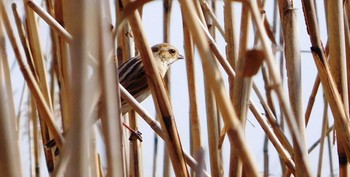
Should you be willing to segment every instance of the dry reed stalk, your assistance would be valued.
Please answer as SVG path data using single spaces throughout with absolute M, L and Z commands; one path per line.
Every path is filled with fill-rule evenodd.
M 257 5 L 255 1 L 250 0 L 246 3 L 248 3 L 252 14 L 253 20 L 255 24 L 257 29 L 257 33 L 260 38 L 260 40 L 265 52 L 266 60 L 265 60 L 269 69 L 270 76 L 272 80 L 275 87 L 275 90 L 281 106 L 281 109 L 286 117 L 287 122 L 294 142 L 295 147 L 295 151 L 297 151 L 296 155 L 299 155 L 301 165 L 304 170 L 304 175 L 311 176 L 310 168 L 308 162 L 307 155 L 305 154 L 306 148 L 302 140 L 303 139 L 299 131 L 298 125 L 296 121 L 295 117 L 292 112 L 291 107 L 285 96 L 285 94 L 281 82 L 281 78 L 278 73 L 276 64 L 273 58 L 273 54 L 266 31 L 265 30 L 263 24 Z
M 88 167 L 90 166 L 89 155 L 89 144 L 90 139 L 88 135 L 92 127 L 89 123 L 93 117 L 87 113 L 91 103 L 91 95 L 94 94 L 92 83 L 89 84 L 87 78 L 87 57 L 88 51 L 94 52 L 98 49 L 92 50 L 86 45 L 87 41 L 93 44 L 97 44 L 98 40 L 92 35 L 88 35 L 96 32 L 98 24 L 96 17 L 96 13 L 86 13 L 95 8 L 97 1 L 66 1 L 63 7 L 65 13 L 64 15 L 65 19 L 64 21 L 67 26 L 67 30 L 71 32 L 71 34 L 74 38 L 70 45 L 70 68 L 74 69 L 72 73 L 71 77 L 67 78 L 70 85 L 68 96 L 70 97 L 69 108 L 69 115 L 72 119 L 71 126 L 67 134 L 67 143 L 62 155 L 61 162 L 69 155 L 66 172 L 67 176 L 87 176 L 89 171 Z M 87 19 L 89 19 L 89 23 L 87 23 Z
M 0 32 L 0 54 L 2 62 L 3 72 L 3 78 L 0 80 L 4 79 L 3 81 L 5 85 L 6 96 L 7 95 L 8 96 L 7 100 L 6 105 L 8 105 L 8 115 L 11 119 L 12 118 L 16 117 L 14 100 L 13 93 L 13 88 L 11 80 L 11 75 L 10 66 L 8 60 L 6 49 L 6 43 L 3 29 L 1 29 Z M 14 119 L 15 123 L 15 126 L 16 134 L 19 128 L 16 119 Z M 2 22 L 0 22 L 0 28 L 2 28 Z
M 331 139 L 329 134 L 327 134 L 327 142 L 328 146 L 329 162 L 330 169 L 331 175 L 329 176 L 334 177 L 334 173 L 332 172 L 334 172 L 333 161 L 332 148 L 332 144 L 330 139 Z M 327 121 L 327 128 L 330 129 L 330 128 Z
M 201 131 L 201 120 L 199 116 L 197 101 L 197 88 L 195 76 L 195 71 L 193 41 L 192 37 L 188 29 L 186 24 L 184 23 L 184 19 L 183 19 L 184 39 L 186 54 L 186 64 L 188 83 L 188 88 L 190 103 L 190 127 L 191 135 L 190 139 L 191 143 L 191 156 L 195 156 L 203 149 L 203 145 Z M 202 11 L 198 13 L 203 13 L 203 11 Z M 196 174 L 197 177 L 200 174 Z M 194 174 L 193 172 L 192 177 Z
M 308 152 L 309 153 L 311 153 L 314 149 L 315 151 L 315 149 L 319 144 L 321 140 L 320 138 L 318 139 L 309 147 Z M 334 125 L 333 125 L 329 127 L 328 125 L 327 130 L 325 134 L 328 136 L 329 136 L 329 135 L 334 129 Z
M 33 96 L 30 96 L 30 106 L 31 108 L 30 113 L 30 117 L 32 124 L 33 129 L 32 127 L 33 144 L 33 148 L 34 162 L 32 168 L 31 168 L 33 176 L 38 177 L 40 176 L 40 161 L 39 142 L 39 137 L 38 131 L 37 112 L 34 110 L 38 109 L 36 107 L 35 100 Z
M 1 57 L 0 64 L 0 102 L 2 103 L 0 106 L 0 141 L 2 142 L 0 146 L 0 151 L 2 154 L 0 157 L 0 167 L 1 175 L 18 177 L 22 176 L 22 168 L 17 168 L 20 163 L 20 157 L 18 144 L 17 142 L 18 138 L 16 124 L 16 119 L 14 111 L 12 106 L 15 105 L 3 104 L 9 102 L 13 102 L 12 97 L 12 90 L 13 89 L 9 90 L 8 81 L 9 77 L 8 73 L 9 67 L 8 63 L 6 62 L 7 58 L 5 42 L 5 36 L 2 28 L 3 26 L 1 21 L 0 24 L 0 53 Z M 1 1 L 1 8 L 0 10 L 4 10 L 4 3 L 5 2 Z M 3 14 L 0 15 L 3 16 Z M 4 64 L 7 63 L 7 65 Z
M 286 67 L 288 78 L 288 88 L 289 98 L 291 105 L 296 121 L 298 128 L 300 139 L 300 146 L 302 146 L 301 150 L 305 152 L 300 152 L 297 148 L 294 152 L 294 156 L 296 172 L 296 176 L 300 176 L 309 175 L 304 173 L 306 171 L 303 160 L 307 159 L 306 141 L 305 134 L 305 120 L 303 116 L 301 82 L 301 58 L 299 42 L 299 34 L 298 29 L 296 9 L 294 8 L 293 1 L 289 0 L 278 0 L 279 9 L 281 20 L 281 24 L 283 32 L 284 44 L 284 52 L 286 60 Z M 298 146 L 295 139 L 293 140 L 294 146 Z
M 224 173 L 222 165 L 221 151 L 220 149 L 219 131 L 221 128 L 220 124 L 219 115 L 216 102 L 212 91 L 211 91 L 207 81 L 204 80 L 205 104 L 206 110 L 207 124 L 208 138 L 210 154 L 211 164 L 212 174 L 214 177 L 217 173 L 221 177 Z M 210 24 L 212 20 L 209 18 L 205 19 L 205 15 L 200 5 L 199 1 L 195 1 L 195 6 L 197 14 L 200 18 L 203 29 L 207 32 L 208 36 L 214 35 L 214 28 Z M 183 25 L 186 30 L 184 34 L 184 38 L 186 35 L 191 36 L 191 47 L 194 47 L 193 42 L 193 38 L 184 18 L 187 16 L 182 15 Z M 184 14 L 182 7 L 181 9 L 182 14 Z M 205 23 L 208 27 L 203 27 Z M 209 30 L 211 33 L 213 34 L 209 34 Z
M 310 94 L 308 102 L 305 113 L 305 126 L 307 127 L 310 118 L 311 112 L 312 110 L 315 102 L 315 98 L 317 94 L 321 81 L 318 75 L 317 75 L 314 82 L 311 94 Z M 325 49 L 325 56 L 328 60 L 329 52 L 329 45 L 328 40 Z
M 119 90 L 118 83 L 118 78 L 115 74 L 116 66 L 114 58 L 114 44 L 112 36 L 112 32 L 110 29 L 110 23 L 104 19 L 107 17 L 111 18 L 110 15 L 112 14 L 106 14 L 106 9 L 110 8 L 106 2 L 98 2 L 98 17 L 97 22 L 99 27 L 98 32 L 99 36 L 98 40 L 99 46 L 98 50 L 99 52 L 99 71 L 101 83 L 102 97 L 102 104 L 105 106 L 103 116 L 101 117 L 103 132 L 105 138 L 107 157 L 107 163 L 108 175 L 116 177 L 125 176 L 125 166 L 124 161 L 125 157 L 123 151 L 123 136 L 121 120 L 120 101 L 119 97 L 120 97 L 118 90 Z
M 346 56 L 346 63 L 347 79 L 349 79 L 350 77 L 350 34 L 349 36 L 350 30 L 350 24 L 349 26 L 350 20 L 350 8 L 349 1 L 346 1 L 344 5 L 344 24 L 345 38 Z M 347 84 L 349 85 L 347 85 L 348 91 L 347 89 L 348 95 L 348 99 L 350 103 L 350 83 L 348 80 Z M 350 112 L 350 107 L 349 110 Z
M 264 107 L 266 115 L 266 116 L 271 123 L 272 117 L 271 119 L 270 115 L 274 115 L 274 117 L 276 117 L 276 113 L 275 108 L 273 102 L 272 95 L 272 91 L 270 87 L 269 88 L 270 83 L 270 79 L 268 77 L 268 72 L 266 68 L 267 67 L 263 65 L 261 69 L 262 71 L 262 75 L 265 87 L 265 95 L 267 100 L 267 104 L 270 109 L 271 110 L 266 110 Z M 273 122 L 276 122 L 274 123 L 269 124 L 276 129 L 281 130 L 279 131 L 275 131 L 276 135 L 278 133 L 276 132 L 281 132 L 282 137 L 286 137 L 285 136 L 283 132 L 283 125 L 280 125 L 275 118 Z M 279 158 L 281 167 L 282 174 L 285 173 L 286 170 L 286 166 L 285 166 L 282 158 L 281 157 Z M 263 175 L 267 174 L 268 166 L 269 165 L 265 163 L 269 163 L 268 157 L 264 158 L 266 159 L 264 165 L 266 165 L 267 166 L 265 170 L 264 171 L 265 174 Z M 277 0 L 275 0 L 275 5 L 276 7 L 274 9 L 275 14 L 277 10 Z M 276 23 L 277 20 L 275 16 L 274 21 L 274 25 L 278 26 L 277 25 Z M 268 154 L 268 150 L 263 152 L 266 153 L 266 157 Z M 291 146 L 289 142 L 287 141 L 289 143 L 284 143 L 282 144 L 287 144 Z M 281 53 L 281 60 L 283 60 L 283 57 Z M 284 138 L 280 140 L 282 141 L 283 139 L 287 140 L 288 139 Z M 268 142 L 264 145 L 268 146 Z M 291 148 L 289 152 L 292 152 L 292 148 Z M 288 148 L 286 145 L 285 147 L 288 149 Z M 276 31 L 275 28 L 274 31 Z
M 131 177 L 143 177 L 143 167 L 142 160 L 141 141 L 133 134 L 138 131 L 137 114 L 133 110 L 129 112 L 129 123 L 131 127 L 135 132 L 131 132 L 130 138 L 129 138 L 131 150 L 130 148 L 130 165 L 129 170 L 130 168 L 129 175 Z
M 115 34 L 113 34 L 113 38 L 114 40 L 119 39 L 115 42 L 117 43 L 116 50 L 117 50 L 115 62 L 117 62 L 118 66 L 120 66 L 125 61 L 130 58 L 134 56 L 135 52 L 135 49 L 133 45 L 132 46 L 133 41 L 132 39 L 133 37 L 130 26 L 129 26 L 128 22 L 122 23 L 123 19 L 123 15 L 128 12 L 126 11 L 125 11 L 123 3 L 121 0 L 117 0 L 115 7 L 116 25 L 121 24 L 120 31 L 119 33 Z M 132 167 L 131 165 L 130 156 L 131 155 L 130 148 L 130 141 L 129 141 L 127 136 L 129 135 L 128 131 L 126 129 L 122 129 L 124 134 L 123 141 L 125 148 L 124 147 L 125 161 L 126 169 L 130 169 L 125 171 L 127 176 L 129 174 L 128 173 Z M 128 124 L 129 120 L 127 116 L 123 116 L 122 121 Z M 116 29 L 118 26 L 113 27 Z M 117 36 L 116 38 L 114 37 Z
M 47 80 L 46 67 L 44 61 L 43 53 L 41 48 L 40 41 L 38 26 L 35 14 L 34 13 L 28 6 L 25 6 L 26 18 L 29 42 L 31 50 L 33 57 L 35 68 L 38 73 L 39 82 L 41 83 L 40 86 L 41 89 L 49 107 L 52 112 L 51 98 L 51 96 L 49 93 L 48 78 Z M 26 4 L 29 0 L 25 0 Z
M 282 143 L 285 141 L 280 140 L 276 134 L 274 134 L 270 127 L 263 116 L 260 114 L 255 105 L 253 102 L 250 102 L 249 105 L 251 109 L 256 111 L 252 111 L 253 115 L 256 117 L 256 121 L 257 120 L 264 131 L 266 135 L 269 139 L 275 148 L 281 158 L 290 171 L 294 174 L 295 169 L 293 168 L 295 167 L 294 162 L 292 159 L 292 156 L 293 150 L 290 144 L 289 143 L 285 144 Z
M 136 40 L 135 39 L 135 43 L 140 53 L 144 66 L 145 72 L 148 76 L 148 84 L 151 90 L 154 100 L 156 104 L 157 112 L 161 115 L 160 120 L 164 134 L 164 138 L 174 169 L 176 176 L 189 176 L 184 160 L 181 144 L 174 119 L 170 103 L 168 98 L 163 84 L 159 74 L 156 69 L 152 52 L 146 40 L 145 35 L 142 29 L 140 17 L 137 11 L 134 11 L 129 18 L 129 22 Z
M 90 147 L 89 156 L 92 157 L 88 160 L 90 160 L 91 167 L 90 169 L 91 175 L 89 176 L 94 177 L 101 177 L 103 176 L 99 176 L 99 169 L 98 158 L 97 147 L 96 134 L 97 132 L 94 126 L 90 131 L 89 134 L 91 141 L 90 139 L 89 149 Z
M 318 71 L 321 81 L 323 85 L 326 97 L 332 111 L 334 119 L 336 130 L 340 140 L 339 144 L 344 147 L 345 153 L 347 157 L 350 157 L 350 151 L 349 153 L 350 145 L 350 136 L 349 121 L 348 117 L 341 100 L 341 97 L 332 78 L 328 64 L 326 61 L 325 55 L 322 49 L 322 47 L 315 15 L 315 8 L 313 2 L 305 1 L 301 1 L 303 2 L 303 6 L 305 18 L 309 33 L 312 46 L 311 49 Z M 347 161 L 345 157 L 341 157 L 341 161 Z
M 133 109 L 139 114 L 141 118 L 145 120 L 145 121 L 156 134 L 163 139 L 163 135 L 164 137 L 160 123 L 152 118 L 146 110 L 142 108 L 142 107 L 134 97 L 132 97 L 130 93 L 128 93 L 126 89 L 121 85 L 119 85 L 121 94 L 121 97 L 126 100 L 127 103 L 130 104 Z M 198 164 L 191 155 L 189 155 L 185 150 L 184 153 L 186 159 L 186 163 L 188 163 L 188 165 L 194 169 L 198 168 L 197 166 Z M 203 168 L 203 173 L 207 175 L 205 176 L 209 176 L 209 174 Z
M 189 103 L 190 109 L 189 107 L 190 113 L 190 127 L 191 135 L 190 139 L 191 141 L 191 155 L 193 156 L 203 148 L 202 145 L 201 128 L 200 124 L 200 120 L 198 106 L 198 101 L 197 97 L 198 97 L 196 80 L 195 73 L 195 66 L 194 55 L 193 40 L 191 35 L 183 19 L 183 25 L 184 43 L 185 53 L 186 65 L 187 77 L 188 85 Z
M 185 55 L 186 63 L 187 78 L 188 86 L 188 92 L 190 117 L 190 121 L 191 139 L 190 137 L 191 145 L 191 155 L 193 156 L 197 154 L 203 147 L 202 143 L 201 128 L 199 113 L 198 102 L 198 94 L 197 89 L 198 87 L 196 81 L 195 70 L 194 51 L 193 40 L 190 32 L 188 29 L 184 19 L 182 19 L 183 28 L 184 42 Z M 218 150 L 218 146 L 211 146 L 214 141 L 217 140 L 217 137 L 213 136 L 208 132 L 208 137 L 211 142 L 209 142 L 210 146 L 209 151 L 211 158 L 213 158 L 211 153 L 213 153 L 212 148 Z M 214 128 L 208 131 L 218 131 L 218 130 Z M 215 169 L 211 168 L 213 170 L 211 174 L 215 173 Z M 214 136 L 216 133 L 212 132 Z M 194 177 L 194 170 L 192 175 Z M 215 108 L 209 108 L 211 110 Z M 216 125 L 214 123 L 210 125 Z M 197 176 L 200 174 L 196 174 Z
M 28 64 L 37 81 L 38 81 L 38 77 L 36 71 L 34 67 L 33 58 L 29 45 L 28 39 L 26 38 L 25 33 L 24 24 L 23 26 L 17 9 L 17 6 L 14 2 L 12 5 L 12 9 L 16 25 L 19 36 L 26 55 L 27 61 Z
M 11 176 L 18 177 L 22 176 L 22 169 L 17 167 L 20 163 L 20 159 L 19 150 L 17 142 L 17 134 L 15 124 L 15 117 L 13 116 L 11 117 L 7 104 L 2 104 L 0 107 L 0 141 L 1 139 L 0 151 L 3 155 L 0 156 L 0 170 L 2 175 L 7 176 Z M 3 66 L 3 62 L 0 60 L 0 103 L 6 103 L 10 98 L 4 93 L 9 92 L 4 89 L 6 88 L 4 80 Z M 5 51 L 1 51 L 2 54 Z M 3 37 L 3 35 L 0 36 Z
M 222 36 L 226 36 L 225 35 L 224 29 L 221 26 L 215 14 L 209 6 L 207 2 L 203 0 L 201 0 L 201 6 L 203 10 L 204 15 L 205 14 L 207 14 L 208 17 L 209 15 L 211 20 L 212 20 L 214 27 L 216 27 Z M 215 4 L 214 2 L 213 4 Z
M 250 92 L 252 85 L 252 77 L 246 77 L 242 74 L 237 74 L 235 78 L 234 77 L 233 99 L 232 99 L 235 110 L 240 121 L 245 129 L 248 104 L 249 102 Z M 247 61 L 245 57 L 247 50 L 248 44 L 251 19 L 250 13 L 247 5 L 242 3 L 241 21 L 240 32 L 239 47 L 238 56 L 235 61 L 235 68 L 236 73 L 243 73 L 243 68 Z M 230 168 L 229 174 L 236 176 L 242 176 L 243 170 L 242 163 L 239 158 L 238 159 L 239 155 L 234 150 L 231 154 L 231 159 L 233 159 L 232 164 L 233 168 Z
M 187 28 L 186 24 L 182 24 L 184 25 L 184 45 L 185 51 L 186 67 L 188 84 L 189 102 L 190 117 L 191 125 L 190 129 L 194 129 L 196 130 L 191 130 L 191 134 L 192 134 L 191 138 L 192 142 L 191 154 L 193 155 L 201 148 L 202 148 L 200 125 L 199 114 L 198 110 L 197 87 L 195 74 L 194 53 L 193 44 L 193 40 Z
M 163 41 L 166 43 L 170 43 L 170 27 L 172 7 L 172 0 L 163 0 Z M 170 177 L 171 175 L 171 171 L 172 171 L 170 159 L 168 151 L 165 145 L 164 147 L 163 160 L 163 176 L 166 177 Z M 171 68 L 169 68 L 164 78 L 164 82 L 166 86 L 168 95 L 170 99 L 171 87 L 170 77 L 171 75 Z M 191 151 L 192 149 L 194 143 L 195 142 L 191 141 Z M 193 135 L 191 130 L 191 132 L 190 137 L 194 136 Z M 191 153 L 193 156 L 192 152 Z
M 330 72 L 334 80 L 337 89 L 342 101 L 344 108 L 344 112 L 349 120 L 349 112 L 348 93 L 346 75 L 346 66 L 345 39 L 344 29 L 343 6 L 343 1 L 336 0 L 332 2 L 333 3 L 328 2 L 326 7 L 327 11 L 327 17 L 328 21 L 327 26 L 328 26 L 329 46 L 329 64 Z M 346 157 L 346 153 L 344 149 L 347 147 L 342 146 L 344 140 L 341 136 L 337 136 L 337 150 L 339 161 L 339 174 L 341 177 L 348 176 L 349 172 L 349 164 Z M 339 134 L 340 129 L 339 124 L 335 124 L 336 133 Z
M 235 27 L 235 17 L 233 12 L 234 10 L 233 3 L 227 0 L 225 0 L 224 3 L 224 24 L 226 33 L 224 33 L 226 43 L 226 58 L 232 68 L 236 68 L 236 62 L 238 59 L 238 50 L 239 46 L 237 36 L 237 30 Z M 233 77 L 229 77 L 229 92 L 231 100 L 233 103 L 234 95 L 233 97 L 234 89 L 234 79 Z
M 198 21 L 198 16 L 195 15 L 194 4 L 191 3 L 193 2 L 181 0 L 180 2 L 183 12 L 186 17 L 185 21 L 192 33 L 195 43 L 198 47 L 203 64 L 203 68 L 205 75 L 206 81 L 210 83 L 210 87 L 214 94 L 224 121 L 230 142 L 231 147 L 235 146 L 241 154 L 241 158 L 247 168 L 248 175 L 254 176 L 258 176 L 258 174 L 256 166 L 252 159 L 251 155 L 248 151 L 246 143 L 243 137 L 243 131 L 241 126 L 234 111 L 231 103 L 226 95 L 226 91 L 222 84 L 223 82 L 218 69 L 218 66 L 214 59 L 212 54 L 209 50 L 209 47 L 205 39 L 205 34 L 200 25 Z
M 68 46 L 65 40 L 63 40 L 61 36 L 56 33 L 52 32 L 52 33 L 53 57 L 56 75 L 59 85 L 60 107 L 63 131 L 66 132 L 70 128 L 71 122 L 69 115 L 69 100 L 68 91 L 69 87 L 68 76 L 69 78 L 68 55 L 67 48 Z M 52 2 L 48 0 L 48 7 L 50 15 L 54 17 L 56 21 L 60 24 L 60 26 L 64 27 L 63 19 L 63 15 L 62 0 L 55 0 L 53 8 Z
M 208 142 L 209 146 L 210 166 L 212 176 L 223 176 L 223 169 L 220 156 L 220 150 L 218 144 L 219 130 L 218 123 L 216 106 L 212 98 L 211 93 L 205 92 L 207 120 Z M 195 76 L 194 54 L 194 50 L 193 39 L 191 34 L 185 22 L 185 19 L 182 19 L 183 21 L 184 46 L 185 50 L 186 67 L 187 71 L 188 87 L 190 102 L 190 117 L 198 117 L 197 92 L 197 88 Z M 184 18 L 184 16 L 181 17 Z
M 265 135 L 263 148 L 264 158 L 264 177 L 268 177 L 269 175 L 269 157 L 268 150 L 269 152 L 268 145 L 268 137 L 266 136 Z
M 205 79 L 204 81 L 205 103 L 206 110 L 207 124 L 208 138 L 211 163 L 212 167 L 211 166 L 212 171 L 211 172 L 213 176 L 223 176 L 224 172 L 222 164 L 221 148 L 219 136 L 220 130 L 221 128 L 218 110 L 214 95 L 212 92 L 208 83 Z M 203 29 L 207 32 L 206 34 L 211 37 L 212 41 L 214 41 L 215 32 L 213 27 L 211 24 L 213 20 L 209 16 L 208 14 L 205 14 L 200 4 L 198 0 L 196 4 L 195 2 L 195 6 L 197 13 L 200 18 L 203 25 Z M 184 18 L 186 16 L 183 16 L 183 23 L 186 28 L 188 35 L 191 35 L 192 45 L 193 47 L 193 39 Z M 204 24 L 206 24 L 206 27 L 204 27 Z M 183 15 L 183 10 L 182 13 Z
M 52 16 L 36 3 L 35 1 L 31 0 L 27 0 L 27 5 L 43 19 L 50 27 L 68 43 L 71 43 L 73 37 L 55 20 Z
M 39 88 L 38 84 L 35 79 L 28 66 L 24 64 L 24 63 L 20 49 L 19 49 L 12 29 L 10 23 L 10 21 L 7 15 L 5 8 L 2 3 L 0 8 L 1 16 L 2 19 L 4 23 L 5 29 L 6 31 L 12 47 L 14 51 L 19 67 L 29 88 L 30 88 L 31 92 L 35 98 L 37 106 L 39 107 L 38 111 L 41 116 L 40 119 L 46 123 L 54 138 L 58 146 L 61 147 L 64 141 L 64 140 L 58 129 L 56 123 L 55 125 L 54 119 L 52 113 L 49 108 L 47 102 L 46 102 L 42 93 Z
M 318 163 L 317 176 L 319 177 L 321 176 L 322 168 L 323 155 L 324 147 L 325 137 L 328 135 L 326 134 L 328 127 L 328 105 L 325 99 L 324 101 L 324 105 L 323 118 L 322 129 L 320 139 L 320 147 Z
M 319 77 L 317 76 L 316 76 L 313 86 L 312 91 L 309 97 L 305 113 L 305 127 L 307 127 L 309 121 L 313 106 L 314 106 L 315 100 L 318 90 L 319 87 L 321 82 Z
M 50 112 L 54 111 L 53 110 L 52 105 L 52 101 L 51 96 L 49 90 L 49 86 L 46 66 L 45 63 L 43 53 L 40 42 L 40 37 L 38 23 L 35 15 L 33 11 L 26 5 L 25 6 L 26 21 L 27 27 L 27 31 L 30 49 L 33 56 L 33 60 L 35 69 L 38 77 L 38 85 L 41 91 L 45 101 L 46 101 Z M 42 138 L 43 143 L 46 144 L 52 139 L 52 135 L 50 133 L 48 129 L 48 125 L 41 119 L 39 120 L 41 127 L 40 125 L 41 130 Z M 53 153 L 50 149 L 48 151 L 44 151 L 47 162 L 47 167 L 51 173 L 54 169 L 55 165 Z M 40 117 L 44 116 L 39 112 Z M 26 3 L 28 0 L 23 1 Z

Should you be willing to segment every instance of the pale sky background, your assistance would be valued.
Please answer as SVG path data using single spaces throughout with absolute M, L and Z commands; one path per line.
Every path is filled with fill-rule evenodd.
M 171 91 L 172 103 L 175 115 L 175 117 L 183 148 L 189 153 L 189 106 L 185 60 L 174 63 L 171 67 L 171 80 L 172 84 Z M 163 42 L 163 34 L 162 25 L 163 21 L 162 0 L 155 0 L 157 1 L 146 4 L 143 11 L 143 22 L 148 41 L 152 45 Z M 263 172 L 263 151 L 264 133 L 255 118 L 249 113 L 249 119 L 253 125 L 247 122 L 246 136 L 249 149 L 256 161 L 259 167 L 259 171 Z M 205 100 L 203 88 L 202 68 L 200 59 L 196 52 L 196 74 L 198 86 L 198 99 L 202 130 L 203 147 L 205 151 L 207 168 L 210 172 L 209 162 L 206 122 Z M 153 153 L 154 143 L 154 133 L 142 119 L 139 119 L 140 130 L 142 133 L 143 141 L 142 145 L 143 149 L 144 171 L 144 177 L 152 176 Z M 311 53 L 302 53 L 302 74 L 303 96 L 303 103 L 304 111 L 315 79 L 316 71 L 313 59 Z M 307 130 L 307 147 L 309 147 L 320 137 L 321 131 L 323 107 L 322 93 L 319 91 Z M 172 10 L 170 43 L 178 48 L 184 55 L 182 29 L 182 22 L 180 8 L 178 2 L 174 1 Z M 310 50 L 309 36 L 307 34 L 300 0 L 294 2 L 297 9 L 301 50 Z M 28 133 L 25 129 L 21 129 L 20 136 L 20 143 L 24 176 L 30 176 L 28 164 L 29 160 Z M 16 110 L 18 110 L 18 104 L 23 84 L 22 74 L 20 73 L 17 65 L 12 65 L 12 76 L 19 76 L 12 78 L 16 100 Z M 274 148 L 270 143 L 269 147 L 270 167 L 270 176 L 281 176 L 280 161 Z M 318 9 L 320 20 L 320 30 L 323 43 L 327 41 L 327 34 L 324 16 L 324 12 L 323 3 L 318 3 Z M 224 140 L 223 153 L 225 169 L 225 176 L 227 176 L 229 166 L 229 148 L 228 139 Z M 313 174 L 316 175 L 319 150 L 318 146 L 310 155 L 310 162 Z M 328 161 L 328 149 L 325 145 L 322 172 L 322 176 L 330 176 L 330 171 Z M 159 138 L 159 155 L 157 176 L 162 176 L 163 142 Z M 41 38 L 44 52 L 49 56 L 50 52 L 50 47 L 45 45 L 50 38 L 47 32 L 43 32 Z M 153 103 L 151 96 L 141 104 L 153 115 L 155 115 Z M 223 2 L 218 0 L 217 7 L 217 16 L 222 26 L 223 24 Z M 272 23 L 272 14 L 273 0 L 268 0 L 266 11 L 270 22 Z M 225 42 L 217 30 L 217 42 L 221 49 L 221 53 L 225 53 Z M 240 18 L 240 4 L 237 2 L 235 7 L 236 25 L 239 30 Z M 336 146 L 332 144 L 332 149 L 335 174 L 337 174 L 338 168 L 336 153 Z M 261 75 L 260 71 L 255 78 L 255 82 L 263 89 Z M 20 126 L 28 126 L 26 118 L 25 114 L 20 121 Z M 47 26 L 45 22 L 39 21 L 43 31 L 47 31 Z M 259 107 L 261 112 L 263 111 L 253 92 L 252 97 L 254 101 Z M 13 63 L 14 58 L 12 50 L 8 50 L 9 52 L 10 63 Z M 46 174 L 46 167 L 41 165 L 41 173 Z M 19 10 L 23 8 L 22 1 L 18 1 Z M 252 47 L 253 32 L 251 32 L 250 41 L 250 47 Z M 227 75 L 223 72 L 222 77 L 227 81 Z M 329 122 L 333 123 L 332 116 Z M 23 111 L 28 108 L 22 108 Z M 102 145 L 99 149 L 103 149 Z

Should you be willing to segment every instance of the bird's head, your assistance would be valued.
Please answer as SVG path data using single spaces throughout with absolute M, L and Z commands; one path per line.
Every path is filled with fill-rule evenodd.
M 175 47 L 169 44 L 165 43 L 160 43 L 162 44 L 157 44 L 155 45 L 151 48 L 155 59 L 157 64 L 157 67 L 162 76 L 163 77 L 171 64 L 176 61 L 184 58 Z

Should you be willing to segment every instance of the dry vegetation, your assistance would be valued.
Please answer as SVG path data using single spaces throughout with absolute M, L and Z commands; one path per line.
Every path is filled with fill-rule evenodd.
M 297 15 L 293 0 L 273 0 L 274 7 L 266 7 L 266 0 L 224 0 L 224 11 L 216 11 L 216 0 L 179 0 L 181 11 L 176 17 L 183 19 L 183 29 L 177 29 L 179 33 L 183 32 L 189 99 L 190 134 L 186 138 L 191 139 L 190 152 L 184 151 L 175 121 L 172 106 L 166 89 L 172 82 L 164 82 L 157 72 L 151 50 L 142 23 L 142 7 L 152 0 L 83 1 L 45 0 L 41 2 L 26 0 L 22 2 L 24 18 L 20 15 L 17 4 L 2 0 L 0 6 L 0 53 L 0 176 L 22 176 L 20 147 L 17 141 L 20 129 L 27 129 L 30 135 L 31 159 L 26 165 L 30 166 L 32 176 L 40 176 L 38 168 L 43 159 L 51 176 L 108 176 L 112 177 L 133 176 L 145 176 L 143 166 L 141 147 L 154 142 L 142 142 L 142 138 L 137 129 L 141 117 L 149 126 L 149 131 L 153 131 L 164 141 L 169 157 L 164 163 L 164 176 L 168 176 L 170 164 L 176 176 L 270 176 L 268 151 L 276 151 L 280 158 L 282 176 L 321 176 L 322 168 L 329 168 L 333 177 L 334 166 L 338 166 L 337 175 L 349 177 L 350 141 L 349 94 L 350 60 L 350 0 L 324 1 L 325 8 L 317 12 L 325 14 L 328 30 L 327 41 L 321 41 L 315 4 L 320 1 L 302 0 L 302 11 L 309 36 L 310 48 L 318 74 L 314 83 L 308 85 L 312 90 L 307 105 L 303 107 L 301 63 L 302 58 L 298 30 L 301 22 L 297 20 Z M 152 116 L 121 87 L 116 83 L 115 66 L 135 53 L 135 48 L 142 57 L 157 112 L 158 120 Z M 250 111 L 266 136 L 264 147 L 264 164 L 258 164 L 249 149 L 245 135 L 247 116 Z M 306 132 L 317 93 L 321 85 L 325 96 L 324 111 L 324 115 L 316 134 L 322 132 L 317 142 L 308 150 Z M 163 0 L 163 19 L 164 42 L 170 42 L 170 32 L 172 0 Z M 29 91 L 22 94 L 20 104 L 15 106 L 14 91 L 11 81 L 18 77 L 23 77 Z M 96 150 L 96 128 L 100 130 L 106 151 L 107 171 L 102 170 L 100 154 Z M 45 21 L 50 27 L 50 49 L 44 49 L 40 43 L 42 30 L 37 21 Z M 204 86 L 196 84 L 194 48 L 198 49 L 203 71 Z M 339 164 L 326 163 L 322 165 L 324 150 L 337 151 Z M 199 116 L 198 89 L 205 89 L 205 117 Z M 122 117 L 119 107 L 121 96 L 136 110 Z M 99 100 L 105 103 L 104 116 L 96 123 L 97 115 L 94 109 Z M 16 64 L 22 75 L 12 75 L 9 53 L 14 53 Z M 318 146 L 320 154 L 316 160 L 309 160 L 309 151 Z M 18 119 L 29 116 L 30 126 L 26 127 L 18 126 Z M 220 35 L 225 39 L 225 51 L 219 48 L 215 38 Z M 261 75 L 266 86 L 258 87 L 254 80 L 254 75 Z M 223 154 L 221 147 L 226 136 L 229 144 L 228 154 Z M 200 134 L 202 121 L 207 121 L 207 134 Z M 229 169 L 224 169 L 222 156 L 229 156 Z M 240 4 L 241 15 L 236 17 L 234 4 Z M 209 161 L 205 162 L 203 148 L 208 150 Z M 335 138 L 336 148 L 325 148 L 332 146 L 330 138 Z M 215 17 L 219 13 L 223 14 L 223 23 Z M 50 57 L 44 55 L 44 50 L 51 50 Z M 41 148 L 44 148 L 44 158 L 40 158 Z M 270 141 L 274 148 L 266 150 Z M 226 89 L 224 81 L 227 77 L 229 84 Z M 272 20 L 267 18 L 267 14 L 273 14 Z M 208 139 L 208 145 L 204 145 L 203 139 Z M 94 72 L 88 72 L 87 66 L 91 67 Z M 283 79 L 284 68 L 288 77 Z M 328 104 L 332 115 L 328 117 Z M 284 130 L 284 120 L 289 131 Z M 254 38 L 254 46 L 248 43 Z M 251 99 L 252 94 L 257 96 L 256 100 Z M 26 105 L 25 114 L 21 108 Z M 240 25 L 235 22 L 239 17 Z

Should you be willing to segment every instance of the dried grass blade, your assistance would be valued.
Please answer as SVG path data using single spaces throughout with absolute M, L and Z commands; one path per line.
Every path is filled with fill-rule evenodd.
M 29 7 L 34 11 L 46 22 L 47 22 L 50 27 L 60 35 L 63 39 L 69 43 L 71 43 L 73 39 L 73 38 L 56 20 L 33 0 L 29 0 L 26 2 Z

